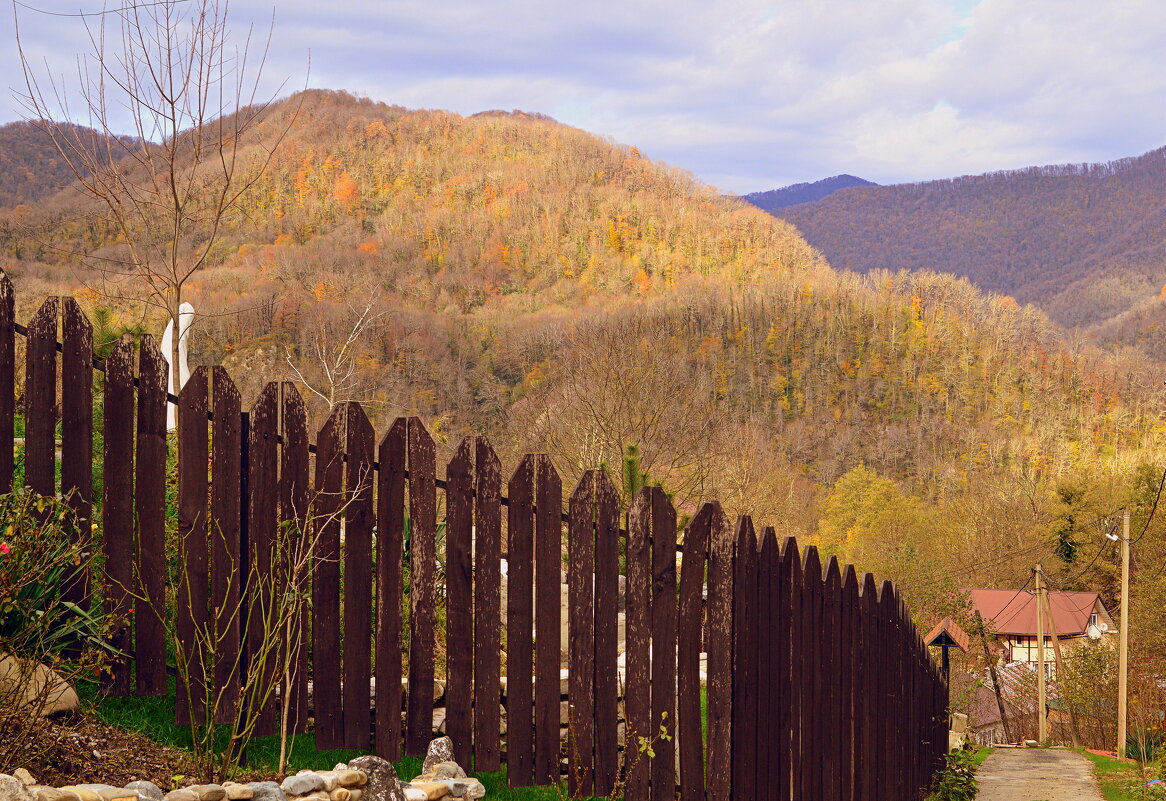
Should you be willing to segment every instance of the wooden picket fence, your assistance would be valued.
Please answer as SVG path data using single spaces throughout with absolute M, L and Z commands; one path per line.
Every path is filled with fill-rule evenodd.
M 246 656 L 264 637 L 258 613 L 216 622 L 214 610 L 263 606 L 243 577 L 297 556 L 276 544 L 311 528 L 310 613 L 286 644 L 299 668 L 281 690 L 291 731 L 305 732 L 312 717 L 316 747 L 366 749 L 391 759 L 424 753 L 431 736 L 439 590 L 444 590 L 447 728 L 458 763 L 486 772 L 506 766 L 512 787 L 558 782 L 565 771 L 573 796 L 607 795 L 623 780 L 628 801 L 777 799 L 803 801 L 901 801 L 921 798 L 947 747 L 947 689 L 893 587 L 776 537 L 769 527 L 758 536 L 748 516 L 731 525 L 716 501 L 701 506 L 677 543 L 677 514 L 663 490 L 647 486 L 634 499 L 622 527 L 619 496 L 605 471 L 587 471 L 564 505 L 562 482 L 548 456 L 526 455 L 503 486 L 502 465 L 485 437 L 466 438 L 438 479 L 435 444 L 418 418 L 398 418 L 379 439 L 358 403 L 341 403 L 310 442 L 304 403 L 293 383 L 268 383 L 248 411 L 225 369 L 198 367 L 178 397 L 177 532 L 183 578 L 175 589 L 178 645 L 229 700 L 219 715 L 232 713 Z M 74 300 L 49 298 L 25 328 L 15 323 L 13 287 L 0 272 L 0 484 L 12 486 L 14 421 L 24 414 L 24 483 L 42 494 L 67 493 L 77 513 L 77 536 L 88 536 L 93 501 L 94 368 L 103 370 L 104 494 L 100 501 L 103 603 L 117 625 L 112 639 L 128 657 L 112 666 L 105 689 L 113 695 L 164 695 L 167 685 L 165 606 L 167 460 L 165 362 L 151 337 L 123 338 L 104 362 L 92 358 L 91 328 Z M 560 741 L 560 587 L 566 547 L 569 737 Z M 23 404 L 15 397 L 16 333 L 27 336 Z M 199 632 L 215 631 L 217 664 L 203 671 Z M 263 711 L 258 734 L 276 734 L 281 718 L 273 697 Z M 625 665 L 618 665 L 621 554 L 624 567 Z M 669 735 L 637 759 L 639 737 L 654 738 L 663 724 Z M 88 603 L 89 576 L 70 585 L 71 600 Z M 444 493 L 444 554 L 439 550 L 438 492 Z M 189 700 L 179 691 L 175 719 L 189 724 Z M 501 559 L 509 564 L 503 613 Z M 702 689 L 701 654 L 707 653 L 707 685 Z M 707 705 L 707 733 L 702 733 L 702 692 Z M 436 576 L 444 556 L 444 586 Z

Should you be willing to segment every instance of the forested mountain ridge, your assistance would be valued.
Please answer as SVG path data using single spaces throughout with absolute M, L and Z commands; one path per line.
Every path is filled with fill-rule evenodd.
M 874 269 L 928 269 L 965 276 L 981 287 L 1013 296 L 1021 303 L 1036 303 L 1058 323 L 1102 334 L 1106 340 L 1145 344 L 1160 358 L 1166 350 L 1151 329 L 1162 319 L 1160 294 L 1166 280 L 1166 147 L 1139 156 L 1105 164 L 1050 166 L 912 184 L 845 189 L 813 203 L 781 209 L 777 215 L 795 224 L 811 244 L 822 250 L 833 266 L 862 272 Z M 1128 313 L 1134 309 L 1148 325 L 1137 326 Z
M 52 195 L 75 181 L 75 175 L 47 133 L 37 124 L 27 121 L 0 124 L 0 207 L 31 203 Z M 102 140 L 101 135 L 91 129 L 75 126 L 67 131 L 70 137 L 88 147 L 97 146 Z M 117 148 L 111 151 L 116 156 Z
M 313 91 L 271 108 L 255 136 L 266 142 L 294 123 L 239 218 L 231 220 L 207 267 L 190 286 L 189 298 L 203 315 L 194 329 L 194 362 L 226 364 L 249 399 L 267 380 L 297 380 L 319 425 L 331 401 L 360 400 L 380 430 L 397 414 L 420 414 L 446 450 L 471 431 L 488 433 L 508 467 L 522 451 L 550 452 L 568 485 L 587 467 L 619 465 L 626 445 L 639 445 L 642 470 L 669 489 L 684 512 L 708 497 L 835 551 L 936 598 L 960 581 L 1006 582 L 1028 573 L 1020 562 L 980 563 L 984 553 L 1033 553 L 1082 534 L 1062 524 L 1121 497 L 1163 440 L 1161 387 L 1141 355 L 1066 344 L 1041 311 L 976 289 L 968 281 L 930 272 L 874 271 L 864 276 L 835 270 L 787 224 L 628 148 L 535 115 L 496 113 L 473 117 L 387 106 L 336 92 Z M 129 323 L 138 319 L 138 307 L 100 294 L 93 260 L 121 248 L 94 210 L 67 192 L 20 211 L 0 211 L 0 254 L 18 286 L 22 320 L 47 292 L 71 292 L 92 312 L 107 306 Z M 1062 497 L 1066 481 L 1085 488 Z
M 835 192 L 845 188 L 857 186 L 876 186 L 877 184 L 849 174 L 842 174 L 813 182 L 799 183 L 772 190 L 750 193 L 742 196 L 743 199 L 764 210 L 773 212 L 786 207 L 820 200 Z

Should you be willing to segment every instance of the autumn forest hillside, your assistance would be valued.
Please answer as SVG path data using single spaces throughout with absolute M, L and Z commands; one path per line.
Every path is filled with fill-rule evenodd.
M 250 399 L 267 380 L 297 380 L 320 423 L 334 401 L 360 400 L 380 431 L 395 415 L 419 414 L 448 450 L 467 432 L 487 432 L 509 470 L 523 451 L 548 451 L 569 484 L 585 468 L 603 464 L 618 475 L 631 445 L 638 449 L 637 471 L 669 490 L 684 513 L 708 497 L 900 581 L 920 612 L 958 607 L 955 589 L 971 581 L 1000 587 L 1024 581 L 1033 560 L 1044 557 L 1066 581 L 1112 588 L 1112 555 L 1098 553 L 1096 516 L 1128 501 L 1146 517 L 1158 485 L 1164 394 L 1141 352 L 1065 343 L 1061 330 L 1039 310 L 936 272 L 887 269 L 860 274 L 836 270 L 788 224 L 623 146 L 535 114 L 492 113 L 471 117 L 383 105 L 338 92 L 313 91 L 272 107 L 255 133 L 254 152 L 287 130 L 270 164 L 188 294 L 202 316 L 193 331 L 193 362 L 227 365 Z M 101 321 L 99 341 L 143 320 L 130 285 L 104 282 L 97 265 L 122 247 L 96 210 L 69 192 L 0 212 L 0 255 L 17 284 L 23 318 L 44 293 L 72 293 Z
M 1137 344 L 1162 359 L 1166 352 L 1166 147 L 1142 155 L 1105 164 L 1051 166 L 911 184 L 844 189 L 819 201 L 777 210 L 779 216 L 795 224 L 811 244 L 820 249 L 835 267 L 863 272 L 875 269 L 937 270 L 967 277 L 979 287 L 1015 297 L 1018 302 L 1036 304 L 1063 326 L 1076 328 L 1102 342 Z

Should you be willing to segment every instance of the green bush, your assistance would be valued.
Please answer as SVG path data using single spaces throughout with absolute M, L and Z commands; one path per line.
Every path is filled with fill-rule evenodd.
M 944 770 L 937 773 L 933 781 L 932 793 L 927 801 L 974 801 L 978 791 L 978 785 L 974 775 L 977 765 L 974 750 L 960 750 L 947 753 Z

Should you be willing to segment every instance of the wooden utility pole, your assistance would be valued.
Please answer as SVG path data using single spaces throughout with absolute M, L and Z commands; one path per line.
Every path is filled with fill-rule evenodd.
M 1043 745 L 1047 740 L 1047 721 L 1046 710 L 1047 706 L 1046 687 L 1046 667 L 1044 637 L 1044 620 L 1043 615 L 1044 595 L 1043 572 L 1039 563 L 1035 569 L 1037 640 L 1038 662 L 1038 742 Z
M 1045 592 L 1045 611 L 1047 611 L 1054 654 L 1055 674 L 1059 683 L 1063 677 L 1062 672 L 1064 664 L 1062 655 L 1054 616 L 1052 612 L 1049 594 Z M 1074 747 L 1080 747 L 1080 741 L 1076 716 L 1072 704 L 1068 703 L 1062 694 L 1061 699 L 1069 714 L 1071 725 L 1071 736 Z
M 983 651 L 988 668 L 1001 719 L 1006 741 L 1010 742 L 1014 741 L 1009 728 L 1006 709 L 996 668 L 996 661 L 990 651 L 988 644 L 985 624 L 978 609 L 975 614 Z
M 1121 619 L 1119 634 L 1119 656 L 1117 742 L 1117 752 L 1120 759 L 1126 756 L 1126 740 L 1128 689 L 1127 682 L 1128 652 L 1129 612 L 1130 527 L 1130 516 L 1127 510 L 1123 516 L 1123 530 L 1121 540 L 1121 554 L 1122 568 L 1120 609 Z

